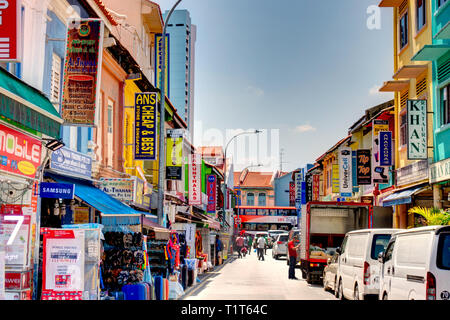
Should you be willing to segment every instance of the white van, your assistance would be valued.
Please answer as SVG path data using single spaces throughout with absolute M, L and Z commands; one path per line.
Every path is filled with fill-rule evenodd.
M 380 274 L 380 287 L 379 298 L 386 300 L 450 300 L 450 226 L 429 226 L 425 227 L 415 228 L 400 232 L 395 233 L 392 237 L 384 254 L 380 255 L 379 259 L 382 264 Z
M 379 293 L 379 264 L 378 257 L 380 252 L 383 252 L 388 244 L 392 234 L 400 229 L 383 229 L 366 229 L 351 231 L 346 234 L 341 247 L 335 250 L 339 254 L 337 270 L 337 290 L 335 290 L 335 296 L 341 299 L 345 298 L 348 299 L 361 300 L 370 295 L 377 297 Z

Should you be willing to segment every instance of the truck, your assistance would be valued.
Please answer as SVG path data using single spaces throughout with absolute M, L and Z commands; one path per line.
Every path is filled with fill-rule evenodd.
M 307 283 L 322 283 L 323 279 L 323 270 L 329 260 L 341 245 L 346 233 L 353 230 L 372 228 L 392 228 L 392 211 L 382 207 L 374 207 L 368 203 L 346 202 L 313 201 L 308 203 L 302 207 L 300 222 L 300 267 L 303 279 L 306 279 Z M 374 216 L 374 208 L 376 213 Z

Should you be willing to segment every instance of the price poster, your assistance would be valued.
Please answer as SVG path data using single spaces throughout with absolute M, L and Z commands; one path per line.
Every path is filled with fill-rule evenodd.
M 43 291 L 53 291 L 57 292 L 66 291 L 72 292 L 83 291 L 84 287 L 84 269 L 85 237 L 85 230 L 75 230 L 51 229 L 44 232 L 44 249 L 43 284 Z
M 18 266 L 23 267 L 28 266 L 30 226 L 30 215 L 20 215 L 16 214 L 12 215 L 4 214 L 0 214 L 0 246 L 3 246 L 5 254 L 5 264 L 8 266 Z

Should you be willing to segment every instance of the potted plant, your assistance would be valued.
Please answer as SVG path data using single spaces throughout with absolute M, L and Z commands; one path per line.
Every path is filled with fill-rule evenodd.
M 421 225 L 429 225 L 427 226 L 436 225 L 450 225 L 450 212 L 446 210 L 437 208 L 427 208 L 418 206 L 413 208 L 409 209 L 408 214 L 415 214 L 419 216 L 417 220 L 416 219 L 416 224 Z

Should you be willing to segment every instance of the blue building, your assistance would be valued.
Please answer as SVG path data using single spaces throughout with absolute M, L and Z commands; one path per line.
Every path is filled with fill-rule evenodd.
M 190 12 L 186 10 L 175 10 L 172 14 L 169 22 L 167 26 L 167 31 L 170 40 L 169 55 L 169 97 L 182 119 L 187 123 L 189 132 L 192 136 L 194 121 L 194 77 L 195 55 L 196 26 L 191 24 Z M 163 16 L 165 21 L 168 12 L 167 10 Z
M 432 44 L 425 45 L 412 59 L 414 61 L 431 61 L 433 70 L 433 140 L 434 160 L 429 169 L 430 182 L 433 186 L 433 201 L 435 207 L 446 208 L 450 208 L 448 199 L 450 182 L 450 77 L 450 1 L 442 0 L 433 0 L 431 6 Z
M 290 182 L 293 182 L 292 177 L 292 172 L 288 172 L 290 173 L 281 173 L 281 175 L 280 176 L 275 178 L 274 181 L 275 204 L 275 206 L 291 206 L 290 202 L 289 191 L 289 186 Z

